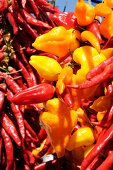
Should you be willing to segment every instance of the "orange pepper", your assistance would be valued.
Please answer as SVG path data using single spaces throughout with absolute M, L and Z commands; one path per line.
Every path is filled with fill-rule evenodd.
M 100 33 L 106 38 L 108 39 L 112 37 L 113 35 L 113 10 L 111 13 L 104 18 L 100 25 L 99 30 L 100 28 Z
M 106 58 L 106 59 L 112 57 L 113 55 L 113 48 L 105 48 L 107 49 L 102 49 L 101 52 Z
M 111 8 L 113 8 L 113 0 L 104 0 L 104 3 L 107 5 Z
M 73 69 L 69 66 L 65 66 L 62 70 L 58 77 L 58 80 L 56 84 L 56 89 L 57 89 L 59 94 L 62 94 L 65 88 L 65 85 L 71 83 L 73 73 Z
M 53 98 L 53 99 L 47 101 L 46 104 L 46 111 L 41 113 L 40 116 L 40 120 L 46 131 L 53 147 L 53 148 L 57 154 L 58 157 L 62 157 L 63 156 L 65 152 L 65 148 L 69 140 L 71 133 L 73 129 L 76 124 L 77 120 L 77 116 L 76 111 L 73 110 L 66 106 L 61 100 L 57 98 Z
M 85 26 L 91 23 L 92 23 L 93 19 L 94 21 L 95 15 L 95 11 L 93 6 L 87 3 L 86 3 L 82 0 L 78 0 L 76 4 L 75 11 L 74 13 L 77 18 L 77 21 L 80 26 Z
M 111 13 L 112 10 L 104 3 L 100 3 L 98 4 L 94 7 L 96 16 L 99 16 L 104 17 Z
M 82 41 L 89 41 L 94 48 L 98 50 L 96 51 L 100 51 L 100 44 L 98 40 L 94 34 L 90 31 L 84 31 L 81 33 L 81 37 Z

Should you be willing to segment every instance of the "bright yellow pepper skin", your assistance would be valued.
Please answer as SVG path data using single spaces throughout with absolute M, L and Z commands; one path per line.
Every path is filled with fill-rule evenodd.
M 50 139 L 52 145 L 54 149 L 57 154 L 58 157 L 62 157 L 63 156 L 65 152 L 65 148 L 69 140 L 69 138 L 73 129 L 76 124 L 77 120 L 77 115 L 75 111 L 66 107 L 66 106 L 61 100 L 57 98 L 53 98 L 53 99 L 47 101 L 46 106 L 46 112 L 42 112 L 40 115 L 40 120 L 46 131 Z
M 82 41 L 89 41 L 94 48 L 98 51 L 100 51 L 100 44 L 98 40 L 94 34 L 92 32 L 88 31 L 84 31 L 81 33 L 81 37 Z
M 80 26 L 85 26 L 91 24 L 95 17 L 95 11 L 93 6 L 87 3 L 86 3 L 82 0 L 78 0 L 76 4 L 75 11 L 75 16 L 77 17 L 77 21 Z
M 58 80 L 56 84 L 56 89 L 57 89 L 59 94 L 62 94 L 65 88 L 66 84 L 70 84 L 72 79 L 73 73 L 73 69 L 69 66 L 65 66 L 62 70 L 58 77 Z
M 100 25 L 99 30 L 100 28 L 100 33 L 106 38 L 108 39 L 113 36 L 113 10 L 111 13 L 104 18 Z
M 88 146 L 93 144 L 95 140 L 94 133 L 93 135 L 93 130 L 89 127 L 80 127 L 79 129 L 74 132 L 70 138 L 69 142 L 66 148 L 68 148 L 66 149 L 70 151 L 73 150 L 75 148 L 77 148 L 83 146 Z
M 35 55 L 31 56 L 29 63 L 35 68 L 40 76 L 46 80 L 53 81 L 57 80 L 58 78 L 58 76 L 62 70 L 62 68 L 58 62 L 54 59 L 46 56 L 38 56 Z
M 72 29 L 67 30 L 62 26 L 58 26 L 60 27 L 55 27 L 48 32 L 36 38 L 35 42 L 32 44 L 34 48 L 38 49 L 36 50 L 41 50 L 47 52 L 48 52 L 55 55 L 59 57 L 63 57 L 69 53 L 70 52 L 72 52 L 81 45 L 79 43 L 80 36 L 80 32 L 76 30 Z
M 105 59 L 112 57 L 113 55 L 113 48 L 105 48 L 107 49 L 103 49 L 100 51 L 103 55 L 104 53 L 104 56 L 107 58 Z

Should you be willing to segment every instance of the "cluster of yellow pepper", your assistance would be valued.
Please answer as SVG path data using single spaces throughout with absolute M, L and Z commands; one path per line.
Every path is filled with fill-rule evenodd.
M 62 26 L 59 26 L 54 28 L 48 32 L 38 37 L 32 45 L 38 50 L 53 54 L 57 56 L 58 60 L 56 60 L 47 56 L 41 56 L 37 55 L 31 56 L 29 63 L 36 69 L 40 77 L 42 82 L 48 82 L 52 83 L 55 82 L 56 86 L 56 92 L 61 96 L 67 87 L 65 87 L 69 84 L 79 84 L 85 81 L 87 73 L 102 62 L 113 55 L 113 48 L 109 48 L 102 50 L 99 42 L 95 35 L 91 32 L 87 30 L 83 30 L 81 33 L 79 30 L 71 29 L 68 30 Z M 62 98 L 58 97 L 51 99 L 44 103 L 45 111 L 40 114 L 40 120 L 46 131 L 51 142 L 52 146 L 58 157 L 62 157 L 65 153 L 66 150 L 79 153 L 83 152 L 85 157 L 89 151 L 93 148 L 96 137 L 92 128 L 92 127 L 88 121 L 88 118 L 85 112 L 81 107 L 81 102 L 83 99 L 92 98 L 99 89 L 99 85 L 85 89 L 69 89 L 73 102 L 71 108 L 64 102 Z M 95 18 L 102 17 L 104 18 L 100 24 L 100 32 L 103 37 L 107 39 L 113 36 L 113 1 L 106 0 L 102 3 L 100 3 L 94 7 L 86 3 L 82 0 L 78 0 L 75 9 L 75 15 L 77 19 L 79 26 L 83 27 L 93 22 Z M 98 112 L 97 115 L 97 120 L 100 121 L 103 117 L 105 112 L 110 105 L 110 101 L 106 95 L 100 97 L 96 100 L 95 100 L 91 106 L 91 108 Z M 80 67 L 75 74 L 73 68 L 69 64 L 63 64 L 63 62 L 59 62 L 62 58 L 69 55 L 73 56 L 71 62 L 78 64 Z M 80 43 L 86 41 L 91 44 L 82 46 L 81 47 Z M 78 121 L 81 126 L 75 130 L 76 125 Z M 84 10 L 84 14 L 82 13 Z

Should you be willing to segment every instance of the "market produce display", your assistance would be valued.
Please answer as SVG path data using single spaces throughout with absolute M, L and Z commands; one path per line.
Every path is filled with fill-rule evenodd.
M 58 7 L 52 5 L 45 0 L 1 0 L 0 3 L 0 170 L 78 170 L 113 170 L 113 164 L 113 104 L 112 100 L 113 94 L 113 13 L 113 1 L 107 0 L 94 6 L 81 0 L 77 1 L 74 12 L 61 12 Z

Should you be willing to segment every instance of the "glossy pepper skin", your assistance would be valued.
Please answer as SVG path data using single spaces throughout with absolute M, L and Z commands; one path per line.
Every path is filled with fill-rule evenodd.
M 52 19 L 56 24 L 60 26 L 64 26 L 66 29 L 75 28 L 76 28 L 77 24 L 77 18 L 75 17 L 73 12 L 57 12 L 59 13 L 52 14 L 51 19 L 52 17 Z
M 54 81 L 58 79 L 58 76 L 62 70 L 62 68 L 58 62 L 54 59 L 46 56 L 38 56 L 34 55 L 32 56 L 31 57 L 29 63 L 35 68 L 40 76 L 41 77 L 45 79 L 45 80 Z
M 46 112 L 42 112 L 40 115 L 40 120 L 46 131 L 53 147 L 58 157 L 62 157 L 63 156 L 65 152 L 65 148 L 69 140 L 69 138 L 73 129 L 76 124 L 77 120 L 77 116 L 76 111 L 73 110 L 67 107 L 61 100 L 57 98 L 55 98 L 48 100 L 46 103 Z
M 95 11 L 93 6 L 89 4 L 84 2 L 84 0 L 78 0 L 76 4 L 75 11 L 75 13 L 74 13 L 77 18 L 77 23 L 81 26 L 86 26 L 91 23 L 92 23 L 93 19 L 94 21 L 95 15 Z M 83 13 L 84 10 L 84 15 Z
M 69 53 L 73 51 L 80 46 L 79 42 L 80 38 L 80 32 L 77 30 L 72 29 L 66 30 L 65 27 L 61 26 L 57 26 L 59 27 L 55 27 L 48 32 L 36 38 L 35 42 L 31 45 L 38 50 L 41 50 L 55 55 L 59 57 L 63 57 Z
M 39 84 L 35 86 L 28 88 L 20 92 L 19 92 L 12 97 L 11 101 L 16 104 L 19 105 L 24 105 L 38 103 L 45 102 L 47 100 L 51 99 L 53 97 L 55 90 L 54 86 L 50 85 L 52 84 L 44 83 L 40 83 L 42 84 Z

